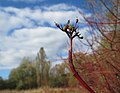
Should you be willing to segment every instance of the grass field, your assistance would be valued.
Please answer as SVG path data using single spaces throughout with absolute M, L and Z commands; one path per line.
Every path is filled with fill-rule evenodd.
M 25 90 L 20 90 L 22 91 L 14 90 L 0 90 L 0 93 L 89 93 L 87 91 L 82 88 L 51 88 L 46 87 L 37 89 Z

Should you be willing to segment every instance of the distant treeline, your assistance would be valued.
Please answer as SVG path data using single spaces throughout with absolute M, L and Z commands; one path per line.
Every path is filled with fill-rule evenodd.
M 20 65 L 16 68 L 11 70 L 11 71 L 7 80 L 3 80 L 1 76 L 0 79 L 0 89 L 26 89 L 37 88 L 46 86 L 53 87 L 68 87 L 70 84 L 70 86 L 74 86 L 77 84 L 74 84 L 75 82 L 78 83 L 77 82 L 74 78 L 70 73 L 66 63 L 59 64 L 55 64 L 57 65 L 51 67 L 51 62 L 46 60 L 46 54 L 43 47 L 42 47 L 39 52 L 38 52 L 35 60 L 30 60 L 30 58 L 26 57 L 24 57 Z

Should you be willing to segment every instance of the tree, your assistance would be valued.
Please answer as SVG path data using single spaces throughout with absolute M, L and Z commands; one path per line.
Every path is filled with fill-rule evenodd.
M 94 81 L 94 85 L 93 83 L 92 86 L 98 93 L 102 92 L 119 93 L 120 89 L 118 86 L 120 86 L 120 80 L 119 82 L 120 77 L 118 74 L 120 71 L 120 63 L 119 59 L 120 49 L 119 50 L 120 44 L 120 33 L 119 35 L 120 29 L 119 25 L 120 23 L 120 13 L 119 7 L 120 9 L 119 2 L 120 4 L 119 0 L 97 0 L 86 0 L 88 4 L 89 10 L 91 14 L 91 17 L 87 17 L 82 13 L 80 12 L 81 16 L 82 14 L 84 18 L 87 23 L 88 23 L 87 26 L 89 25 L 89 37 L 86 37 L 86 43 L 85 43 L 81 41 L 81 42 L 83 45 L 88 47 L 89 50 L 90 48 L 91 54 L 87 52 L 84 54 L 88 55 L 86 59 L 86 56 L 83 56 L 84 58 L 85 59 L 81 58 L 84 60 L 85 66 L 89 62 L 90 62 L 94 65 L 90 68 L 94 67 L 95 70 L 92 71 L 92 73 L 97 73 L 93 75 L 91 74 L 89 75 L 92 75 L 88 78 L 89 80 L 91 79 Z M 85 72 L 88 74 L 91 72 Z M 81 67 L 82 64 L 78 65 Z M 89 66 L 86 66 L 88 68 L 90 65 L 89 63 Z M 81 69 L 82 68 L 78 69 L 81 70 Z M 85 75 L 85 76 L 89 77 L 86 75 Z M 95 86 L 98 85 L 100 86 Z M 83 65 L 82 67 L 84 67 Z M 91 76 L 92 78 L 90 78 Z
M 62 64 L 56 64 L 52 69 L 51 67 L 50 74 L 50 82 L 49 80 L 50 84 L 49 82 L 50 87 L 67 87 L 68 85 L 68 80 L 69 82 L 68 74 L 70 73 L 66 72 L 67 66 L 65 63 L 60 63 Z
M 0 77 L 0 90 L 4 89 L 4 85 L 3 87 L 4 83 L 4 79 L 3 81 L 2 77 Z
M 35 82 L 36 76 L 36 71 L 32 64 L 32 62 L 27 58 L 23 58 L 23 59 L 19 67 L 15 69 L 12 70 L 9 76 L 9 80 L 11 83 L 12 85 L 13 83 L 13 88 L 16 87 L 14 88 L 21 89 L 27 89 L 36 87 L 36 80 Z
M 49 74 L 50 64 L 47 60 L 46 62 L 46 55 L 43 47 L 41 47 L 40 50 L 37 55 L 36 60 L 36 66 L 37 80 L 37 85 L 38 87 L 43 86 L 44 86 L 48 85 L 49 79 Z
M 16 69 L 12 69 L 9 75 L 9 82 L 11 86 L 12 89 L 15 89 L 17 86 L 17 84 L 19 81 L 18 77 L 19 79 L 18 74 L 19 74 L 17 70 L 17 67 Z
M 49 84 L 49 74 L 50 66 L 50 62 L 48 61 L 47 60 L 44 64 L 43 74 L 44 80 L 44 86 L 48 86 Z
M 41 82 L 40 69 L 40 63 L 39 54 L 38 52 L 36 59 L 36 70 L 37 82 L 37 87 L 39 88 L 41 86 Z

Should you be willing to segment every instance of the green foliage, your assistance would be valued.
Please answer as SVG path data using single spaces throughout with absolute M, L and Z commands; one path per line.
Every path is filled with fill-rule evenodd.
M 32 88 L 36 87 L 36 80 L 35 82 L 36 78 L 36 71 L 34 67 L 32 65 L 29 59 L 28 58 L 24 58 L 22 62 L 18 68 L 12 70 L 9 76 L 9 80 L 13 86 L 13 88 L 20 89 L 25 89 Z
M 40 50 L 37 55 L 36 60 L 36 67 L 37 81 L 37 85 L 38 87 L 43 86 L 47 86 L 49 81 L 49 76 L 50 64 L 47 60 L 46 62 L 46 55 L 43 47 L 41 47 Z
M 4 88 L 3 87 L 4 82 L 1 76 L 0 79 L 0 90 Z
M 67 69 L 66 64 L 62 63 L 63 64 L 58 64 L 53 67 L 50 72 L 50 87 L 64 87 L 68 86 L 68 75 L 65 71 L 66 67 Z
M 18 83 L 17 87 L 15 88 L 19 90 L 20 89 L 24 89 L 24 85 L 25 86 L 22 80 L 21 79 Z

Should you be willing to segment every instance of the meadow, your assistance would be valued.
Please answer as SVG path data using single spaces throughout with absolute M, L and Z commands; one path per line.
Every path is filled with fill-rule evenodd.
M 87 91 L 82 88 L 53 88 L 45 87 L 43 88 L 36 89 L 22 90 L 0 90 L 0 93 L 89 93 Z

